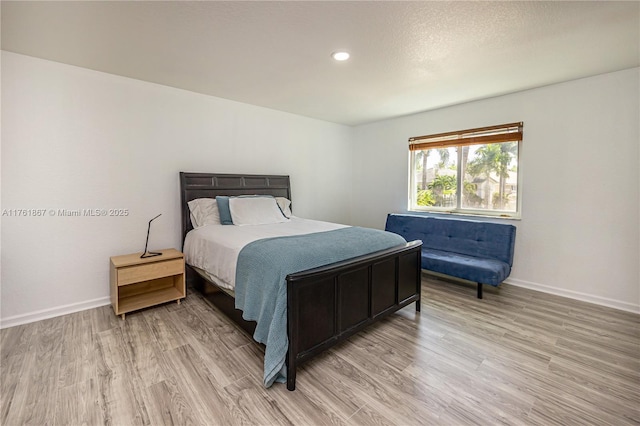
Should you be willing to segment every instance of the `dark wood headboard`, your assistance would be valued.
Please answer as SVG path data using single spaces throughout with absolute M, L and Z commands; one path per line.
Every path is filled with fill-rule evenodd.
M 290 181 L 289 176 L 283 175 L 252 175 L 180 172 L 181 211 L 182 219 L 182 241 L 184 242 L 186 235 L 193 227 L 191 223 L 188 205 L 189 201 L 199 198 L 214 198 L 219 195 L 268 195 L 285 197 L 291 200 Z

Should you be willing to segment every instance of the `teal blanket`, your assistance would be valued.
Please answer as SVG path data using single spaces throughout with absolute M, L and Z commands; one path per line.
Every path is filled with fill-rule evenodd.
M 274 381 L 286 383 L 286 371 L 285 360 L 288 348 L 287 325 L 287 299 L 286 276 L 294 273 L 405 244 L 406 242 L 401 236 L 388 232 L 366 228 L 350 227 L 330 231 L 296 236 L 280 237 L 264 239 L 253 242 L 244 247 L 239 254 L 236 275 L 235 298 L 235 307 L 243 311 L 243 319 L 257 321 L 257 326 L 253 337 L 256 341 L 266 345 L 264 364 L 264 385 L 269 388 Z

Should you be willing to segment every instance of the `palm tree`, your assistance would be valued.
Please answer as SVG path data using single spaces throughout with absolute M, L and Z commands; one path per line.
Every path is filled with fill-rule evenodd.
M 416 163 L 422 163 L 422 174 L 421 181 L 422 185 L 421 189 L 426 191 L 427 187 L 427 163 L 428 157 L 430 153 L 430 150 L 417 150 L 415 157 Z
M 469 147 L 470 146 L 466 145 L 462 147 L 462 151 L 461 170 L 463 174 L 463 179 L 467 172 L 467 167 L 469 152 Z
M 481 206 L 483 199 L 477 195 L 477 184 L 465 181 L 463 183 L 463 199 L 466 206 L 477 207 Z
M 446 148 L 438 148 L 437 151 L 439 155 L 441 160 L 439 164 L 440 169 L 441 168 L 446 168 L 449 162 L 450 154 L 448 149 Z
M 437 204 L 441 206 L 445 204 L 444 203 L 445 195 L 450 195 L 455 193 L 457 185 L 457 181 L 455 176 L 447 175 L 437 175 L 433 181 L 429 183 L 428 188 L 433 191 L 436 196 Z
M 496 171 L 499 177 L 499 199 L 498 203 L 499 209 L 504 209 L 506 180 L 509 176 L 509 166 L 513 158 L 517 156 L 518 147 L 516 142 L 508 142 L 499 144 L 500 148 L 500 154 L 498 158 L 498 166 Z

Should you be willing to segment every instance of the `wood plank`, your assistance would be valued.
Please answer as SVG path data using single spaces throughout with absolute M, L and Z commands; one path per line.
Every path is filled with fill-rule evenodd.
M 60 388 L 56 400 L 55 424 L 66 425 L 95 425 L 104 423 L 100 406 L 100 399 L 96 379 L 92 378 L 84 382 L 79 382 L 69 386 Z
M 55 400 L 57 392 L 59 372 L 63 339 L 63 331 L 66 321 L 74 320 L 68 315 L 50 319 L 49 327 L 42 327 L 34 344 L 35 357 L 29 359 L 29 363 L 24 364 L 25 369 L 24 376 L 31 385 L 26 389 L 21 387 L 26 393 L 24 410 L 25 418 L 24 422 L 31 424 L 45 424 L 55 417 Z
M 197 417 L 197 410 L 195 410 L 190 401 L 178 387 L 174 378 L 170 377 L 149 387 L 148 392 L 149 396 L 145 402 L 149 408 L 150 420 L 152 425 L 193 425 L 207 423 Z
M 214 380 L 203 360 L 189 344 L 165 352 L 165 356 L 175 375 L 176 382 L 185 396 L 192 404 L 199 414 L 201 419 L 214 419 L 217 424 L 235 424 L 243 422 L 250 423 L 250 419 L 243 415 L 241 410 L 225 395 L 222 386 Z
M 63 331 L 60 366 L 58 377 L 58 387 L 64 387 L 84 383 L 96 377 L 96 360 L 93 354 L 95 336 L 91 327 L 91 315 L 90 311 L 83 311 L 69 315 L 69 321 L 65 323 Z

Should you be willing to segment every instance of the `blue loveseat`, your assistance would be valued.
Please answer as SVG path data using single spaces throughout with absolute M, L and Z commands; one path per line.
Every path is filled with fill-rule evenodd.
M 402 214 L 388 214 L 385 230 L 402 235 L 408 241 L 423 240 L 421 260 L 422 269 L 472 281 L 477 283 L 477 297 L 482 300 L 482 284 L 497 286 L 509 276 L 513 262 L 516 228 L 512 225 L 457 219 L 432 217 Z

